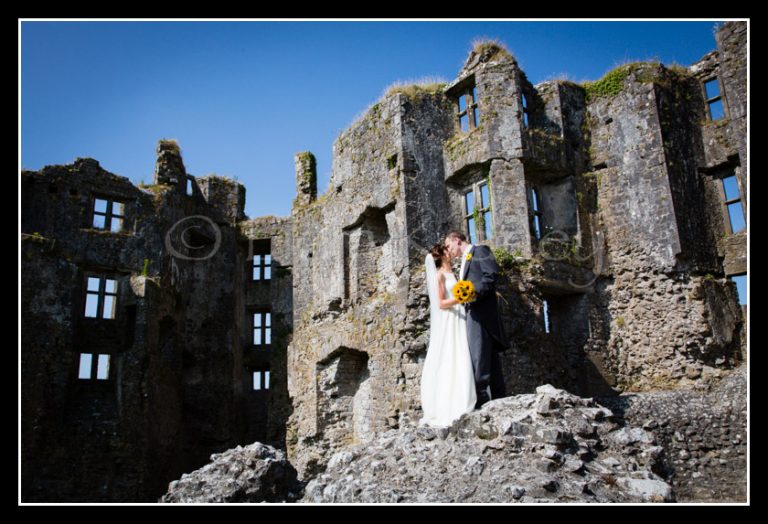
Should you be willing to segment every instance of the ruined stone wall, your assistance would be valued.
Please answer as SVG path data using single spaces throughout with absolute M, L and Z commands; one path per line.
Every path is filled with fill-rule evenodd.
M 195 179 L 191 195 L 156 184 L 153 188 L 157 204 L 156 214 L 161 218 L 154 235 L 162 234 L 163 249 L 156 251 L 160 256 L 162 285 L 170 287 L 177 295 L 176 307 L 183 313 L 168 332 L 179 358 L 174 363 L 181 366 L 173 374 L 180 375 L 182 432 L 177 442 L 185 464 L 204 464 L 212 451 L 222 451 L 241 441 L 245 425 L 242 400 L 238 394 L 243 379 L 241 342 L 243 301 L 243 268 L 246 264 L 244 252 L 237 247 L 241 239 L 237 223 L 244 215 L 245 187 L 227 178 L 211 175 Z M 154 181 L 160 183 L 165 175 L 175 179 L 186 179 L 186 172 L 175 173 L 164 171 L 164 163 L 159 160 Z M 169 143 L 161 141 L 158 150 L 161 161 Z M 180 161 L 168 165 L 183 165 Z
M 404 321 L 409 277 L 408 241 L 400 160 L 394 168 L 392 156 L 402 159 L 401 133 L 402 101 L 399 96 L 390 96 L 374 106 L 364 117 L 338 138 L 334 145 L 333 171 L 327 192 L 306 207 L 298 201 L 293 210 L 294 336 L 288 351 L 289 392 L 294 408 L 287 430 L 288 452 L 301 476 L 321 467 L 333 451 L 354 442 L 366 441 L 378 430 L 397 424 L 397 381 L 401 343 L 395 329 Z
M 187 177 L 181 161 L 178 147 L 161 141 L 155 184 L 137 189 L 128 179 L 106 172 L 92 159 L 79 159 L 72 165 L 47 167 L 38 172 L 22 172 L 22 210 L 23 293 L 22 400 L 23 404 L 22 497 L 24 501 L 154 501 L 172 478 L 205 462 L 211 452 L 233 446 L 241 435 L 242 418 L 235 407 L 234 367 L 240 347 L 236 310 L 238 284 L 231 277 L 242 266 L 234 247 L 235 231 L 225 217 L 242 217 L 242 209 L 228 208 L 224 202 L 242 202 L 243 186 L 225 186 L 209 179 L 186 194 Z M 115 318 L 89 318 L 86 313 L 88 277 L 116 281 Z M 94 226 L 95 198 L 117 202 L 114 231 Z M 95 364 L 88 380 L 80 379 L 80 355 L 109 355 L 109 368 L 99 380 Z M 227 197 L 221 187 L 233 187 L 235 196 Z M 198 249 L 216 253 L 209 258 L 200 257 Z M 178 241 L 185 232 L 189 248 Z M 199 188 L 219 187 L 203 195 Z M 206 198 L 218 203 L 209 208 Z
M 723 86 L 728 121 L 733 143 L 738 151 L 740 166 L 747 166 L 747 111 L 748 107 L 747 86 L 748 65 L 747 60 L 747 24 L 743 22 L 725 22 L 716 33 L 716 38 L 721 66 L 721 82 Z M 741 181 L 746 188 L 747 177 L 743 173 Z
M 695 135 L 700 141 L 701 156 L 698 160 L 700 169 L 706 176 L 707 182 L 708 212 L 717 243 L 719 255 L 725 257 L 726 274 L 746 273 L 746 231 L 730 236 L 725 224 L 721 201 L 720 177 L 737 175 L 742 195 L 742 201 L 746 212 L 748 180 L 746 169 L 747 152 L 746 115 L 747 102 L 746 89 L 747 66 L 746 61 L 746 23 L 730 22 L 723 25 L 716 35 L 719 49 L 707 55 L 688 69 L 699 84 L 696 96 L 698 101 L 699 129 Z M 718 80 L 726 117 L 712 121 L 706 113 L 704 82 L 714 79 Z
M 533 263 L 505 269 L 498 287 L 505 332 L 512 346 L 503 356 L 502 360 L 508 395 L 530 392 L 543 383 L 549 383 L 570 391 L 578 391 L 580 395 L 611 394 L 615 383 L 610 368 L 606 368 L 603 336 L 602 319 L 597 301 L 601 296 L 595 293 L 577 292 L 554 294 L 544 283 L 541 274 L 542 269 Z M 546 331 L 544 307 L 545 299 L 548 307 L 548 318 L 550 333 Z
M 480 122 L 476 128 L 463 132 L 454 123 L 453 136 L 443 143 L 445 172 L 451 228 L 466 230 L 462 195 L 471 185 L 485 178 L 489 179 L 492 207 L 493 244 L 528 257 L 532 254 L 527 208 L 519 204 L 526 201 L 526 189 L 521 158 L 523 154 L 524 138 L 521 120 L 523 115 L 522 96 L 523 75 L 514 58 L 502 49 L 490 47 L 472 52 L 455 81 L 446 88 L 446 94 L 452 102 L 454 115 L 458 112 L 458 98 L 465 90 L 467 85 L 475 85 Z
M 703 151 L 699 159 L 699 167 L 704 177 L 705 193 L 708 204 L 706 212 L 717 247 L 717 254 L 722 260 L 722 267 L 715 274 L 723 273 L 728 276 L 747 274 L 747 243 L 748 229 L 733 234 L 728 223 L 728 212 L 724 205 L 722 178 L 736 176 L 745 217 L 748 221 L 748 204 L 747 141 L 746 125 L 747 115 L 747 59 L 746 55 L 747 41 L 747 25 L 743 22 L 729 22 L 722 25 L 716 34 L 718 49 L 707 55 L 688 69 L 699 83 L 700 108 L 702 113 L 698 135 Z M 718 80 L 725 117 L 714 121 L 706 114 L 704 82 Z M 742 353 L 746 355 L 746 321 L 741 335 Z M 743 316 L 746 320 L 747 307 L 743 305 Z
M 585 167 L 586 113 L 584 89 L 561 81 L 531 86 L 512 57 L 501 52 L 484 59 L 481 51 L 477 60 L 472 53 L 458 79 L 446 92 L 459 94 L 465 78 L 475 78 L 482 125 L 468 133 L 459 133 L 445 144 L 447 172 L 452 225 L 464 230 L 462 194 L 478 177 L 472 173 L 480 165 L 481 177 L 487 176 L 491 188 L 492 236 L 487 243 L 497 249 L 505 270 L 498 287 L 503 323 L 512 347 L 502 358 L 508 394 L 530 392 L 542 383 L 551 383 L 583 395 L 609 392 L 614 381 L 605 363 L 603 320 L 595 304 L 596 298 L 591 287 L 595 263 L 590 258 L 594 224 L 590 217 L 589 196 L 596 200 L 596 189 L 586 196 L 585 184 L 579 176 Z M 537 241 L 533 223 L 534 205 L 532 200 L 534 188 L 538 195 L 542 222 L 541 239 Z M 546 332 L 545 307 L 549 308 L 551 332 Z M 486 135 L 490 147 L 483 146 Z
M 679 233 L 675 225 L 675 214 L 665 162 L 663 138 L 659 127 L 656 96 L 651 81 L 646 81 L 646 76 L 655 74 L 653 65 L 641 65 L 626 77 L 622 91 L 615 96 L 598 98 L 588 105 L 591 129 L 592 166 L 600 167 L 599 206 L 605 229 L 611 263 L 631 267 L 657 267 L 662 270 L 671 271 L 675 268 L 676 257 L 681 251 Z
M 529 187 L 527 180 L 525 160 L 535 154 L 523 125 L 523 93 L 528 103 L 530 126 L 541 112 L 533 111 L 538 100 L 513 57 L 503 50 L 478 48 L 472 52 L 457 78 L 445 91 L 457 113 L 458 98 L 466 92 L 468 85 L 475 85 L 480 122 L 476 128 L 463 132 L 454 124 L 453 135 L 443 144 L 446 182 L 450 223 L 446 229 L 458 229 L 467 232 L 464 194 L 476 188 L 478 183 L 486 182 L 490 187 L 491 223 L 492 238 L 482 242 L 529 260 L 534 254 L 528 197 Z M 563 361 L 552 352 L 548 352 L 545 338 L 542 334 L 544 324 L 540 307 L 542 303 L 529 293 L 537 294 L 537 288 L 516 274 L 509 282 L 501 282 L 499 287 L 505 330 L 514 347 L 502 356 L 508 394 L 531 391 L 547 363 L 551 369 L 564 369 L 561 365 L 551 366 L 553 358 L 559 365 Z
M 144 410 L 159 411 L 175 408 L 173 395 L 163 398 L 158 405 L 152 392 L 162 386 L 150 383 L 150 356 L 156 346 L 145 339 L 152 321 L 147 319 L 150 308 L 161 309 L 170 296 L 157 292 L 151 307 L 147 301 L 146 281 L 140 275 L 144 268 L 145 244 L 152 241 L 150 217 L 154 212 L 154 198 L 133 187 L 128 180 L 102 170 L 96 161 L 80 158 L 71 166 L 50 166 L 38 172 L 22 173 L 22 201 L 30 203 L 31 214 L 22 217 L 23 297 L 22 400 L 23 404 L 22 499 L 30 501 L 84 501 L 143 500 L 152 488 L 152 475 L 173 467 L 168 455 L 152 465 L 149 457 L 170 444 L 164 429 L 175 424 L 171 417 L 164 424 L 151 429 Z M 88 276 L 105 276 L 117 281 L 117 308 L 114 320 L 85 318 L 85 293 Z M 113 234 L 93 227 L 93 204 L 95 196 L 114 197 L 126 202 L 124 229 Z M 79 380 L 80 353 L 111 356 L 107 380 Z M 156 270 L 150 261 L 148 271 Z
M 622 91 L 613 97 L 600 97 L 590 103 L 592 162 L 597 167 L 599 219 L 606 237 L 610 277 L 601 284 L 609 299 L 607 304 L 611 325 L 608 352 L 612 353 L 615 372 L 623 389 L 650 390 L 675 386 L 737 363 L 741 317 L 735 303 L 734 287 L 727 281 L 691 272 L 714 267 L 712 237 L 701 214 L 692 211 L 705 202 L 701 195 L 703 184 L 697 177 L 694 160 L 696 151 L 692 139 L 682 136 L 673 123 L 683 113 L 685 96 L 673 94 L 677 88 L 684 95 L 687 84 L 679 85 L 660 66 L 640 64 L 627 73 Z
M 624 394 L 618 397 L 599 398 L 598 402 L 612 409 L 619 422 L 640 426 L 654 434 L 658 443 L 666 450 L 659 471 L 672 485 L 678 502 L 746 502 L 747 496 L 747 369 L 743 366 L 709 388 L 703 381 L 693 389 L 663 392 L 648 392 L 640 394 Z
M 432 245 L 442 240 L 442 236 L 449 228 L 450 214 L 446 212 L 449 201 L 445 183 L 442 143 L 454 134 L 455 126 L 454 107 L 446 96 L 441 93 L 400 96 L 403 109 L 402 122 L 402 139 L 403 162 L 402 166 L 403 190 L 401 196 L 406 204 L 406 222 L 408 235 L 409 277 L 407 292 L 407 310 L 403 324 L 395 327 L 400 336 L 402 346 L 398 346 L 399 368 L 397 387 L 400 394 L 397 408 L 405 418 L 416 419 L 421 417 L 420 407 L 421 403 L 420 393 L 421 373 L 428 343 L 429 308 L 426 293 L 424 258 Z
M 243 366 L 246 377 L 243 382 L 242 391 L 247 426 L 245 442 L 258 441 L 280 448 L 285 448 L 285 432 L 289 415 L 292 409 L 288 393 L 287 380 L 287 347 L 291 340 L 293 331 L 292 241 L 292 224 L 290 219 L 268 216 L 240 222 L 239 229 L 245 240 L 244 288 L 245 318 L 242 323 Z M 254 345 L 253 313 L 259 311 L 270 311 L 270 344 L 258 347 Z M 268 251 L 271 259 L 269 280 L 261 273 L 258 280 L 254 279 L 252 268 L 255 254 Z M 270 370 L 270 381 L 268 390 L 253 391 L 253 374 L 254 370 Z
M 699 122 L 703 156 L 700 160 L 701 167 L 708 169 L 728 163 L 738 155 L 738 151 L 734 146 L 737 140 L 732 135 L 732 131 L 729 127 L 730 120 L 726 118 L 716 120 L 712 120 L 707 113 L 706 100 L 705 82 L 722 78 L 722 65 L 718 51 L 712 51 L 697 62 L 689 67 L 689 71 L 699 83 L 698 92 L 692 94 L 699 102 L 694 109 L 700 116 Z
M 406 203 L 406 224 L 411 248 L 422 249 L 413 262 L 423 262 L 423 249 L 427 249 L 440 240 L 440 236 L 447 228 L 451 217 L 446 211 L 449 205 L 448 194 L 444 181 L 445 175 L 443 164 L 443 142 L 453 136 L 455 132 L 454 107 L 448 97 L 441 93 L 412 96 L 399 95 L 403 113 L 401 120 L 401 135 L 402 161 L 395 167 L 402 170 L 404 183 L 400 196 Z
M 699 128 L 704 116 L 700 85 L 695 78 L 663 68 L 654 84 L 659 116 L 659 123 L 664 142 L 664 152 L 674 206 L 676 223 L 680 233 L 681 249 L 678 259 L 679 269 L 701 274 L 716 273 L 722 269 L 717 257 L 718 230 L 712 222 L 712 213 L 707 212 L 711 207 L 705 186 L 709 181 L 699 173 L 699 163 L 702 156 Z
M 737 177 L 746 219 L 749 227 L 749 198 L 748 155 L 747 147 L 748 141 L 747 125 L 748 109 L 748 99 L 747 92 L 748 62 L 747 58 L 748 38 L 747 24 L 743 22 L 726 22 L 716 34 L 719 52 L 722 57 L 721 76 L 730 130 L 730 148 L 738 150 L 738 165 L 734 166 L 732 172 Z M 748 236 L 748 229 L 738 233 L 725 236 L 718 251 L 724 255 L 724 268 L 726 275 L 747 274 Z M 747 357 L 747 306 L 743 305 L 742 312 L 744 321 L 741 334 L 742 348 L 742 356 Z

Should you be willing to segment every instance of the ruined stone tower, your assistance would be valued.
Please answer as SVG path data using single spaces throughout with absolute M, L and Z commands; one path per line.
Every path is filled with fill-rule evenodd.
M 206 462 L 212 451 L 222 451 L 245 441 L 283 442 L 286 406 L 284 373 L 268 377 L 273 361 L 284 370 L 284 347 L 291 320 L 290 273 L 290 246 L 281 241 L 285 220 L 265 218 L 249 222 L 244 216 L 245 188 L 220 176 L 193 178 L 186 173 L 176 142 L 160 141 L 153 186 L 135 187 L 126 179 L 104 171 L 94 159 L 79 159 L 70 166 L 49 166 L 38 172 L 22 172 L 22 279 L 23 343 L 22 359 L 23 445 L 23 499 L 27 501 L 154 501 L 172 479 Z M 274 333 L 270 344 L 259 343 L 259 351 L 249 351 L 257 334 L 264 340 Z M 252 326 L 257 314 L 265 323 L 258 333 Z
M 504 272 L 499 288 L 504 327 L 513 348 L 502 356 L 509 394 L 528 393 L 545 382 L 585 397 L 678 388 L 716 382 L 746 359 L 746 305 L 740 305 L 735 282 L 747 277 L 746 23 L 732 22 L 718 28 L 717 49 L 686 69 L 644 62 L 622 66 L 586 86 L 558 80 L 532 86 L 514 58 L 498 44 L 477 45 L 453 83 L 392 89 L 334 142 L 331 186 L 318 197 L 315 158 L 307 152 L 295 156 L 297 193 L 290 217 L 244 217 L 245 187 L 224 177 L 187 175 L 176 142 L 159 142 L 154 185 L 138 188 L 89 159 L 22 173 L 22 498 L 26 501 L 155 501 L 170 481 L 206 462 L 210 453 L 259 440 L 285 449 L 303 479 L 322 471 L 335 451 L 413 422 L 420 417 L 419 384 L 429 333 L 423 255 L 449 229 L 464 230 L 474 242 L 491 245 Z
M 295 408 L 288 425 L 288 451 L 302 476 L 320 472 L 333 451 L 419 418 L 419 378 L 428 340 L 428 310 L 424 289 L 423 255 L 448 229 L 463 229 L 474 243 L 489 243 L 507 271 L 500 288 L 506 331 L 514 347 L 503 356 L 508 393 L 525 393 L 546 382 L 585 396 L 674 388 L 717 377 L 743 360 L 743 315 L 730 277 L 744 274 L 746 189 L 744 24 L 726 24 L 718 34 L 720 49 L 686 70 L 650 63 L 629 64 L 586 86 L 557 81 L 532 86 L 510 53 L 495 44 L 477 45 L 453 83 L 392 90 L 335 141 L 331 185 L 321 198 L 297 198 L 292 212 L 294 247 L 294 337 L 288 352 L 289 391 Z M 725 116 L 711 111 L 727 105 Z M 711 97 L 713 80 L 720 94 Z

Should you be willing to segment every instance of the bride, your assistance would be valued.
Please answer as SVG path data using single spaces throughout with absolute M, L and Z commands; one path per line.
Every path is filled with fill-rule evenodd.
M 466 327 L 466 311 L 452 295 L 452 289 L 457 281 L 450 264 L 450 258 L 442 244 L 436 244 L 426 256 L 425 262 L 427 289 L 430 302 L 430 334 L 427 354 L 422 372 L 421 395 L 423 414 L 420 424 L 435 427 L 448 427 L 463 414 L 473 410 L 476 402 L 476 396 L 473 369 L 469 351 Z

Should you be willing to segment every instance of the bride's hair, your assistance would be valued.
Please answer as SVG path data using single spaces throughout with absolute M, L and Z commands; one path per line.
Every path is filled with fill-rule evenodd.
M 440 268 L 443 264 L 443 262 L 447 255 L 445 246 L 441 243 L 437 243 L 431 248 L 430 252 L 435 262 L 437 268 Z

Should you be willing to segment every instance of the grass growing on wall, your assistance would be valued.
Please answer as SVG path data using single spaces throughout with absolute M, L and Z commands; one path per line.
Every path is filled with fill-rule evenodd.
M 587 96 L 587 102 L 600 97 L 610 97 L 618 95 L 624 88 L 626 78 L 631 74 L 639 72 L 642 73 L 636 79 L 641 82 L 647 82 L 652 80 L 654 75 L 649 72 L 648 74 L 643 74 L 643 69 L 647 67 L 660 66 L 658 62 L 634 62 L 622 65 L 610 71 L 599 80 L 592 82 L 584 82 L 581 86 L 585 89 Z

